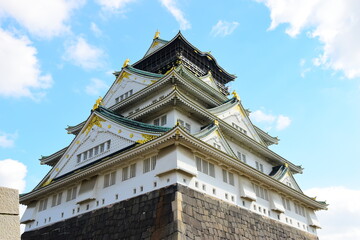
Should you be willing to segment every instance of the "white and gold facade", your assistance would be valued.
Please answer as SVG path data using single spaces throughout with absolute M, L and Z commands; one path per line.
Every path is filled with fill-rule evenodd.
M 269 149 L 268 145 L 277 144 L 278 139 L 271 136 L 252 124 L 237 93 L 229 98 L 210 71 L 202 76 L 197 76 L 189 66 L 180 61 L 163 74 L 143 71 L 126 61 L 121 71 L 116 73 L 116 79 L 102 100 L 97 102 L 88 120 L 66 130 L 76 136 L 69 146 L 47 157 L 41 158 L 41 163 L 53 166 L 50 171 L 33 191 L 21 196 L 21 203 L 26 204 L 27 209 L 21 220 L 26 226 L 26 232 L 102 207 L 174 184 L 180 184 L 203 193 L 313 234 L 320 227 L 314 211 L 326 209 L 326 204 L 304 195 L 293 177 L 294 174 L 302 173 L 302 168 L 285 159 Z M 179 33 L 172 41 L 165 41 L 156 36 L 144 59 L 152 57 L 183 35 Z M 209 61 L 215 61 L 212 56 L 205 54 L 194 48 L 195 53 L 208 57 Z M 219 72 L 225 71 L 218 67 Z

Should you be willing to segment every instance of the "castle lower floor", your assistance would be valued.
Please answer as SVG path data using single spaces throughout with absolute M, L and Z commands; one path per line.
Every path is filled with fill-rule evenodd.
M 40 240 L 45 239 L 140 239 L 242 239 L 246 240 L 265 239 L 281 239 L 312 240 L 319 239 L 316 235 L 309 233 L 267 217 L 210 196 L 178 184 L 174 184 L 169 186 L 88 212 L 35 230 L 25 232 L 20 239 L 35 239 Z

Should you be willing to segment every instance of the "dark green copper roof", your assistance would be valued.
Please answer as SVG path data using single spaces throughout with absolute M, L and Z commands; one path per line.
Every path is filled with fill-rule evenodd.
M 112 120 L 120 124 L 125 125 L 128 127 L 135 129 L 146 131 L 155 132 L 166 132 L 170 130 L 171 128 L 164 127 L 160 126 L 156 126 L 151 124 L 144 123 L 133 120 L 132 120 L 121 115 L 116 114 L 113 112 L 101 106 L 100 106 L 94 111 L 96 112 L 103 116 Z

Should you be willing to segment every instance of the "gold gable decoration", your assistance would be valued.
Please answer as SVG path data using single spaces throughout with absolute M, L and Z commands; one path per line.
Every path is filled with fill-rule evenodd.
M 130 61 L 128 57 L 124 62 L 123 64 L 123 68 L 127 67 Z
M 142 144 L 153 139 L 157 137 L 156 135 L 142 134 L 141 134 L 144 139 L 140 140 L 138 140 L 135 142 Z
M 235 89 L 232 93 L 235 98 L 239 101 L 240 101 L 240 97 L 239 96 L 236 92 Z
M 91 110 L 93 110 L 97 109 L 101 104 L 102 106 L 102 97 L 100 96 L 96 101 L 94 105 L 93 104 L 93 109 Z
M 94 116 L 83 131 L 81 132 L 84 133 L 85 131 L 86 135 L 90 132 L 90 131 L 94 125 L 98 126 L 98 127 L 102 128 L 102 126 L 101 122 L 105 122 L 105 120 L 98 116 Z
M 154 39 L 158 39 L 160 36 L 160 32 L 158 30 L 155 32 Z
M 132 74 L 125 71 L 123 71 L 119 77 L 116 83 L 118 84 L 121 83 L 122 79 L 127 78 L 129 79 L 129 76 L 133 75 Z
M 50 179 L 46 179 L 48 180 L 44 182 L 41 186 L 42 187 L 44 187 L 50 184 L 51 183 L 53 179 L 52 178 L 48 178 Z

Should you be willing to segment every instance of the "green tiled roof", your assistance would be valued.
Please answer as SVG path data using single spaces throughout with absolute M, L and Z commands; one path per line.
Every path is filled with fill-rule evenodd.
M 115 114 L 115 113 L 101 106 L 99 106 L 95 111 L 101 115 L 114 121 L 132 128 L 145 131 L 156 132 L 166 132 L 170 130 L 172 128 L 157 126 L 150 124 L 144 123 L 129 119 L 123 116 Z
M 127 66 L 127 70 L 128 69 L 133 72 L 143 75 L 148 76 L 160 78 L 164 76 L 163 74 L 159 74 L 146 71 L 141 70 L 133 67 L 131 66 Z

